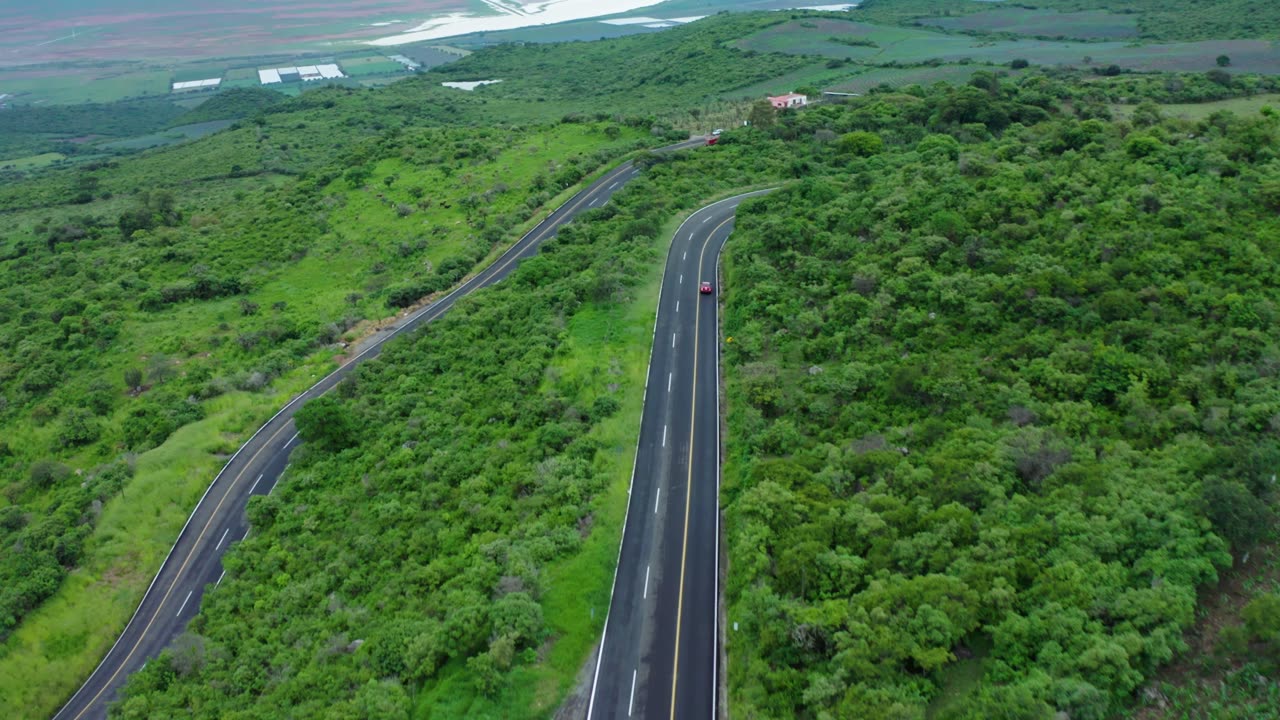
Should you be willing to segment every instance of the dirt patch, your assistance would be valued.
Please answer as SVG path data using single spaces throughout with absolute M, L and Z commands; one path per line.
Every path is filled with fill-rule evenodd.
M 598 643 L 595 648 L 581 668 L 577 677 L 574 689 L 570 692 L 554 716 L 554 720 L 585 720 L 589 704 L 593 678 L 600 647 Z
M 1216 656 L 1218 639 L 1223 628 L 1240 624 L 1240 613 L 1244 606 L 1257 595 L 1257 589 L 1280 586 L 1280 542 L 1272 542 L 1257 547 L 1241 562 L 1223 574 L 1218 584 L 1200 592 L 1200 612 L 1198 621 L 1183 637 L 1189 648 L 1180 658 L 1153 677 L 1141 695 L 1152 704 L 1134 712 L 1133 717 L 1139 720 L 1161 720 L 1185 717 L 1185 708 L 1178 708 L 1165 701 L 1160 687 L 1164 684 L 1179 686 L 1198 686 L 1206 691 L 1223 686 L 1225 674 L 1244 665 L 1243 658 L 1232 657 L 1224 662 L 1204 662 Z

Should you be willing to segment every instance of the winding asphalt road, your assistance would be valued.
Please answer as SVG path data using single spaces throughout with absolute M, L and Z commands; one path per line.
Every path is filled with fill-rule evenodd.
M 699 294 L 700 282 L 716 283 L 719 253 L 732 231 L 735 210 L 742 201 L 770 190 L 732 197 L 700 209 L 679 227 L 669 252 L 658 306 L 637 454 L 614 586 L 592 683 L 587 720 L 628 718 L 715 719 L 719 681 L 718 578 L 719 497 L 719 336 L 716 294 Z
M 562 205 L 489 266 L 443 298 L 399 320 L 394 328 L 369 341 L 357 356 L 287 404 L 236 452 L 202 496 L 125 630 L 89 678 L 55 716 L 55 720 L 105 719 L 107 706 L 127 677 L 157 655 L 177 636 L 197 612 L 204 592 L 222 581 L 221 557 L 232 544 L 243 539 L 250 532 L 243 512 L 250 496 L 270 493 L 287 466 L 290 453 L 300 444 L 292 416 L 302 404 L 329 391 L 358 365 L 379 355 L 385 342 L 442 316 L 462 297 L 502 280 L 525 258 L 535 254 L 540 245 L 581 212 L 600 206 L 639 173 L 629 161 L 610 171 Z M 666 147 L 663 151 L 693 148 L 705 142 L 700 138 Z

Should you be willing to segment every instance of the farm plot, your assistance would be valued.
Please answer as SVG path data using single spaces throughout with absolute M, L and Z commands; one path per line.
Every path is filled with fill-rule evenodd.
M 920 20 L 918 24 L 950 30 L 977 32 L 1002 32 L 1028 36 L 1097 40 L 1133 38 L 1138 36 L 1137 15 L 1114 14 L 1099 10 L 1070 13 L 1061 13 L 1051 10 L 1038 10 L 1011 7 L 981 12 L 966 16 L 933 18 Z
M 382 55 L 369 55 L 341 59 L 340 64 L 344 72 L 353 77 L 360 77 L 372 75 L 401 74 L 407 71 L 405 66 Z
M 738 47 L 747 50 L 842 58 L 867 64 L 897 63 L 914 64 L 930 61 L 1006 64 L 1018 58 L 1040 65 L 1066 65 L 1079 66 L 1115 64 L 1126 69 L 1148 71 L 1203 71 L 1216 67 L 1216 57 L 1224 54 L 1230 57 L 1232 70 L 1280 75 L 1280 49 L 1268 41 L 1250 40 L 1209 41 L 1147 45 L 1122 42 L 1081 42 L 1032 39 L 987 40 L 920 29 L 885 26 L 838 20 L 795 20 L 766 29 L 738 41 Z

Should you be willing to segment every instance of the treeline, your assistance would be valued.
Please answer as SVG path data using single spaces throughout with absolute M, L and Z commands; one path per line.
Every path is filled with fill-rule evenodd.
M 127 137 L 147 134 L 161 129 L 187 111 L 166 98 L 156 98 L 112 103 L 90 103 L 73 105 L 15 106 L 0 113 L 0 157 L 16 157 L 23 153 L 58 151 L 73 154 L 79 151 L 80 145 L 66 141 L 77 138 L 104 137 Z
M 180 714 L 201 717 L 300 715 L 405 718 L 423 697 L 447 703 L 448 710 L 428 706 L 426 711 L 451 716 L 539 717 L 553 709 L 586 657 L 561 662 L 563 676 L 535 684 L 532 668 L 546 665 L 560 637 L 598 634 L 604 615 L 573 617 L 571 627 L 550 625 L 546 604 L 552 595 L 589 594 L 607 603 L 610 576 L 574 577 L 574 587 L 553 586 L 551 567 L 575 555 L 591 532 L 607 477 L 600 472 L 603 456 L 627 450 L 603 446 L 592 431 L 624 403 L 635 406 L 643 386 L 621 382 L 623 358 L 596 358 L 598 372 L 574 373 L 566 365 L 568 329 L 582 313 L 606 317 L 633 301 L 636 285 L 660 267 L 665 242 L 660 229 L 673 214 L 711 193 L 775 176 L 787 166 L 782 146 L 762 153 L 753 148 L 655 157 L 629 188 L 566 228 L 501 283 L 459 303 L 447 317 L 392 345 L 327 396 L 302 408 L 297 423 L 306 444 L 295 454 L 291 471 L 270 497 L 255 498 L 248 509 L 253 535 L 226 557 L 227 577 L 207 598 L 187 637 L 131 680 L 113 717 L 136 718 Z
M 1276 390 L 1280 233 L 1279 119 L 1273 113 L 1247 118 L 1220 112 L 1196 123 L 1163 119 L 1151 104 L 1127 123 L 1064 116 L 1050 99 L 1064 89 L 1042 76 L 1011 83 L 980 76 L 969 87 L 879 95 L 787 116 L 768 132 L 792 148 L 805 180 L 740 208 L 737 233 L 726 251 L 724 350 L 729 429 L 723 501 L 729 560 L 729 676 L 734 713 L 757 717 L 960 718 L 1105 718 L 1131 701 L 1157 669 L 1187 649 L 1181 635 L 1196 621 L 1197 593 L 1271 531 L 1279 455 L 1280 395 Z M 738 131 L 720 142 L 760 144 L 771 140 Z

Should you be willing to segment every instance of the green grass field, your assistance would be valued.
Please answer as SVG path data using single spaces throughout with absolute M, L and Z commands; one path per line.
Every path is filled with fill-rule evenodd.
M 1196 121 L 1204 119 L 1216 112 L 1225 111 L 1232 112 L 1238 115 L 1256 115 L 1266 106 L 1280 111 L 1280 94 L 1273 93 L 1233 99 L 1201 103 L 1177 104 L 1166 104 L 1158 106 L 1162 115 Z M 1128 118 L 1132 116 L 1136 106 L 1130 105 L 1111 105 L 1112 112 L 1119 118 Z
M 35 169 L 52 165 L 66 158 L 66 156 L 60 153 L 52 152 L 20 158 L 8 159 L 0 161 L 0 171 L 10 170 L 21 171 Z
M 368 56 L 349 59 L 343 59 L 340 64 L 343 71 L 351 77 L 360 77 L 374 75 L 397 74 L 407 74 L 406 67 L 400 63 L 389 59 L 384 56 Z
M 16 101 L 22 104 L 37 104 L 41 103 L 68 104 L 84 102 L 109 102 L 125 98 L 168 94 L 170 90 L 170 73 L 163 70 L 122 70 L 108 73 L 88 71 L 83 74 L 31 77 L 18 73 L 0 73 L 0 92 L 20 95 Z

